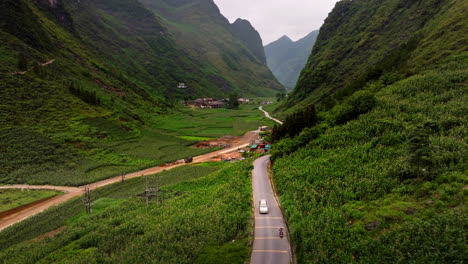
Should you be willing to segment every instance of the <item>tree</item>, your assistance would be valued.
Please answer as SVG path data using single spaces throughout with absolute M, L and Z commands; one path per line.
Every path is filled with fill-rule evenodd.
M 279 102 L 283 100 L 285 100 L 283 99 L 287 96 L 286 95 L 285 93 L 277 93 L 276 96 L 277 102 Z
M 20 53 L 19 57 L 18 58 L 18 69 L 21 71 L 27 71 L 28 69 L 29 64 L 28 59 L 25 53 Z
M 274 125 L 273 132 L 271 137 L 273 141 L 277 141 L 287 136 L 291 137 L 295 137 L 302 132 L 304 128 L 313 127 L 318 123 L 318 119 L 316 110 L 315 105 L 311 105 L 303 109 L 295 112 L 287 116 L 283 124 L 281 125 Z
M 232 109 L 238 109 L 239 107 L 239 103 L 238 98 L 239 98 L 238 94 L 234 93 L 231 93 L 229 97 L 229 101 L 227 103 L 227 108 Z

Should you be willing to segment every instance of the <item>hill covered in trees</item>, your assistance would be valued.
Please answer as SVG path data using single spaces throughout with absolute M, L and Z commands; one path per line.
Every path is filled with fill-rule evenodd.
M 296 88 L 289 98 L 287 106 L 321 102 L 326 99 L 331 100 L 329 95 L 335 94 L 335 99 L 342 93 L 351 94 L 343 90 L 353 91 L 368 81 L 377 79 L 387 72 L 397 72 L 406 76 L 417 73 L 433 63 L 466 50 L 466 39 L 464 19 L 458 19 L 458 13 L 451 7 L 455 5 L 463 7 L 464 3 L 446 0 L 414 1 L 402 1 L 396 0 L 380 2 L 370 0 L 364 1 L 350 1 L 346 0 L 338 2 L 334 10 L 329 16 L 320 30 L 318 38 L 308 62 L 299 78 Z
M 282 138 L 275 145 L 273 152 L 273 176 L 289 225 L 299 263 L 461 263 L 465 259 L 467 227 L 466 192 L 468 180 L 468 147 L 466 139 L 468 89 L 468 35 L 467 2 L 458 0 L 427 1 L 371 0 L 339 1 L 322 27 L 317 42 L 295 89 L 276 113 L 288 117 L 286 121 L 294 124 L 301 120 L 313 120 L 317 115 L 317 122 L 300 122 L 301 131 L 296 137 L 296 130 L 278 127 L 272 134 Z

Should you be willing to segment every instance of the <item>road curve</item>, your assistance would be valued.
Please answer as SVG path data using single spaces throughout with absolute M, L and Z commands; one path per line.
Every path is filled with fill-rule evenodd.
M 283 122 L 275 118 L 271 117 L 269 113 L 268 112 L 264 110 L 262 106 L 260 106 L 259 109 L 260 111 L 264 112 L 265 116 L 270 119 L 282 125 L 283 123 Z
M 270 154 L 255 160 L 252 175 L 253 196 L 255 213 L 255 230 L 254 241 L 251 259 L 251 264 L 287 264 L 292 262 L 291 247 L 287 238 L 288 234 L 287 228 L 281 211 L 272 188 L 269 176 L 268 167 L 270 160 Z M 258 206 L 261 199 L 266 199 L 268 204 L 269 214 L 260 214 Z M 283 228 L 284 238 L 279 238 L 279 228 Z
M 0 189 L 30 189 L 55 190 L 64 192 L 65 194 L 56 196 L 51 199 L 19 211 L 0 219 L 0 231 L 14 224 L 41 212 L 49 208 L 60 204 L 83 194 L 84 188 L 85 186 L 76 187 L 41 185 L 5 185 L 0 187 Z M 212 157 L 237 150 L 238 148 L 242 148 L 250 144 L 258 138 L 259 131 L 250 131 L 245 134 L 237 145 L 224 149 L 197 156 L 192 159 L 194 163 L 209 161 Z M 129 179 L 154 174 L 177 167 L 186 165 L 183 163 L 181 164 L 174 164 L 162 167 L 154 167 L 125 175 L 125 179 Z M 119 176 L 86 185 L 91 191 L 114 183 L 121 182 L 122 178 L 120 175 Z

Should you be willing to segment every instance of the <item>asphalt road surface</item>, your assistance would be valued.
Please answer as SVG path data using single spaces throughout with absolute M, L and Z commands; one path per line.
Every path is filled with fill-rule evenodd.
M 287 228 L 281 211 L 276 200 L 269 178 L 268 165 L 270 161 L 270 156 L 268 155 L 257 159 L 254 163 L 253 178 L 252 182 L 253 186 L 253 196 L 255 208 L 255 237 L 251 259 L 251 264 L 286 264 L 291 263 L 292 257 L 291 258 L 290 244 L 287 238 Z M 269 211 L 268 214 L 259 214 L 259 201 L 264 198 L 267 202 Z M 279 228 L 283 228 L 284 238 L 279 238 Z

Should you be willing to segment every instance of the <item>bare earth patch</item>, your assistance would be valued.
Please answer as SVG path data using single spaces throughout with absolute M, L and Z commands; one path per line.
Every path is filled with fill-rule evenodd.
M 223 136 L 223 137 L 215 139 L 203 141 L 193 145 L 193 147 L 198 148 L 217 148 L 219 147 L 226 148 L 239 144 L 242 138 L 243 137 L 227 136 Z
M 65 227 L 66 226 L 63 226 L 57 229 L 46 233 L 33 239 L 34 241 L 38 241 L 42 240 L 46 238 L 50 238 L 53 237 L 62 231 Z

